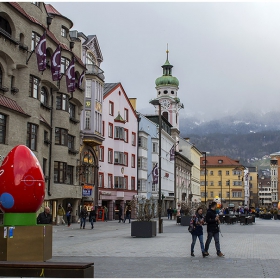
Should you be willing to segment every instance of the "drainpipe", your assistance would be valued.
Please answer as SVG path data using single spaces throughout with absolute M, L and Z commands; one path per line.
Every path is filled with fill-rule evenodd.
M 50 123 L 51 128 L 50 131 L 50 136 L 49 153 L 49 170 L 48 174 L 49 178 L 48 181 L 48 196 L 51 196 L 50 188 L 51 180 L 51 171 L 52 155 L 52 143 L 53 127 L 53 91 L 51 87 L 51 106 Z

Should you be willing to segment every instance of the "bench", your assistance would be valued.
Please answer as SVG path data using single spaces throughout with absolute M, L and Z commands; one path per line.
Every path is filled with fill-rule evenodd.
M 36 277 L 59 278 L 94 278 L 94 263 L 87 263 L 65 262 L 20 262 L 4 261 L 0 261 L 0 277 Z

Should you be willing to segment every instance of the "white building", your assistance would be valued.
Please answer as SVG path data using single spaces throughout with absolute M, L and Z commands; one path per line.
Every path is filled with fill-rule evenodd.
M 244 180 L 243 178 L 244 182 L 244 204 L 245 206 L 249 206 L 250 190 L 249 183 L 250 179 L 250 175 L 249 170 L 250 169 L 246 168 L 244 170 Z

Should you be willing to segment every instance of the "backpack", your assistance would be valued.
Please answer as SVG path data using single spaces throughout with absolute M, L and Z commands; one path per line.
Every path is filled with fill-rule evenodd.
M 193 233 L 195 229 L 195 221 L 196 217 L 195 216 L 191 218 L 189 228 L 188 226 L 188 231 L 191 233 Z

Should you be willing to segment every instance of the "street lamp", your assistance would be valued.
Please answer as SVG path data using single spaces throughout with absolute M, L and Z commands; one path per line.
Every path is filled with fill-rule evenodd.
M 204 182 L 205 190 L 204 194 L 205 198 L 205 207 L 206 205 L 206 156 L 207 152 L 202 152 L 203 155 L 204 153 Z
M 161 233 L 163 232 L 161 214 L 162 199 L 161 192 L 161 136 L 162 124 L 161 109 L 161 105 L 158 99 L 154 99 L 150 101 L 151 104 L 155 106 L 158 106 L 159 110 L 159 158 L 158 169 L 158 173 L 159 179 L 158 177 L 159 191 L 159 212 L 158 210 L 159 225 L 158 232 Z

